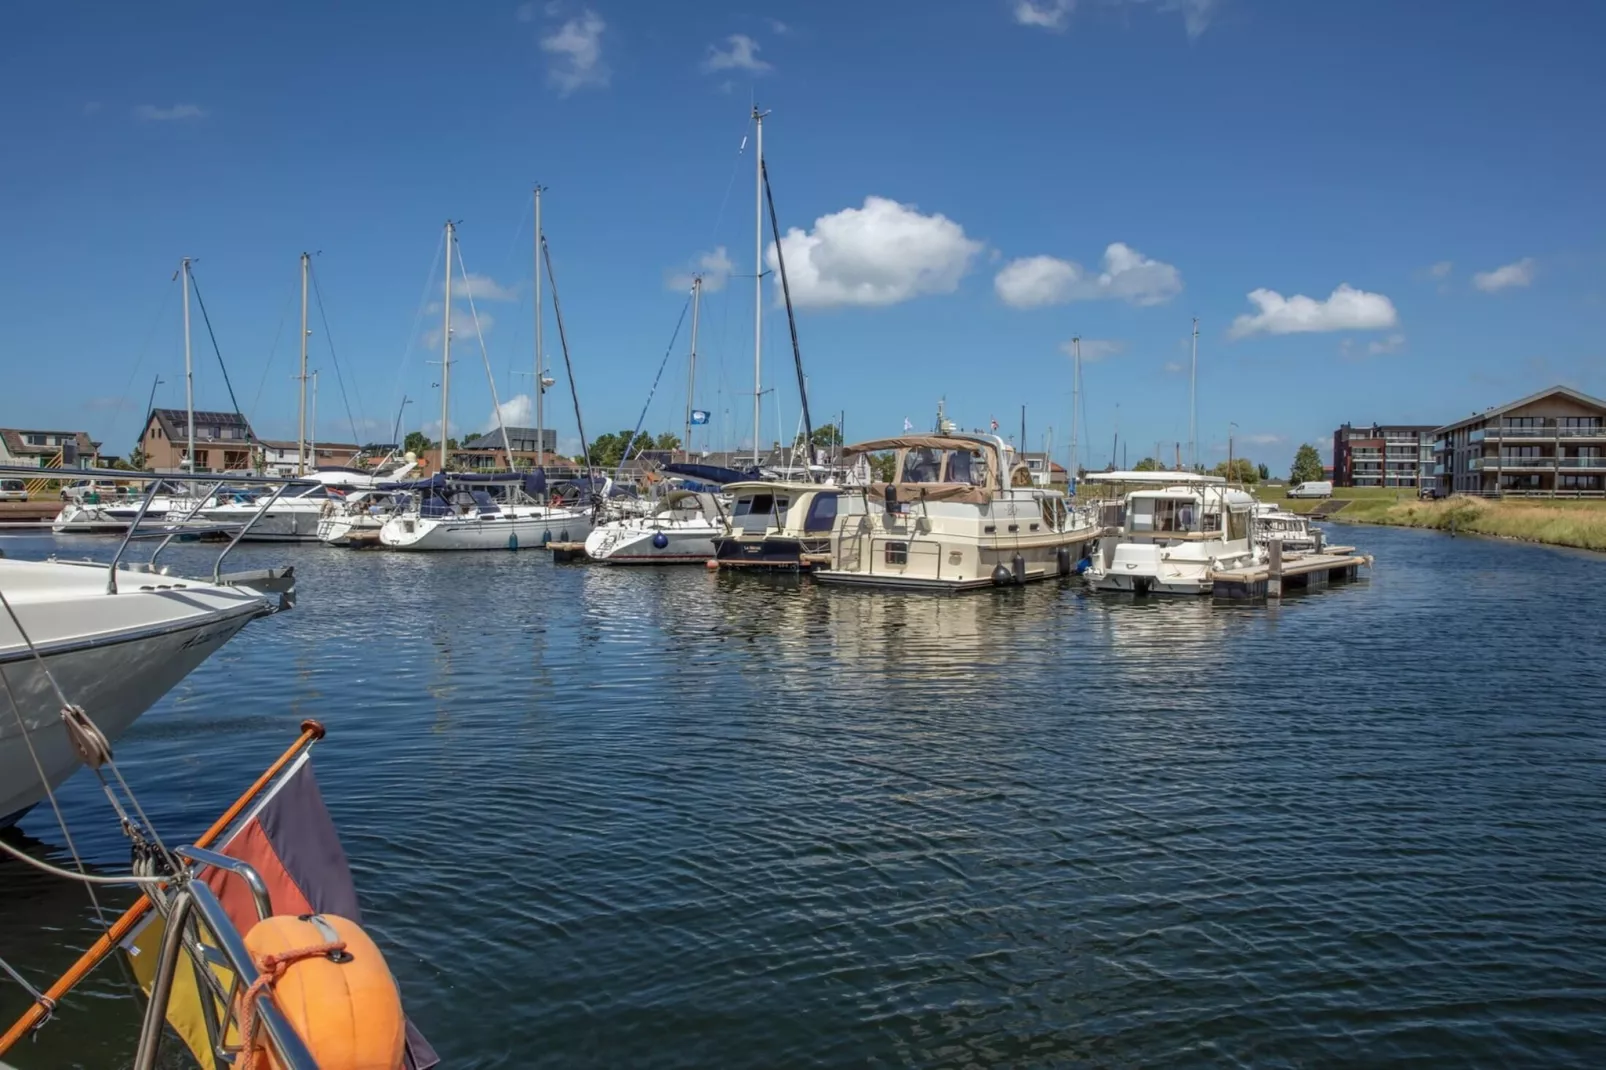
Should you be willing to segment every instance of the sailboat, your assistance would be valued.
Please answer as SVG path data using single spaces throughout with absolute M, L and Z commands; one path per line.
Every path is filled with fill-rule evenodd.
M 467 274 L 456 246 L 455 223 L 446 223 L 446 257 L 443 330 L 441 442 L 438 471 L 426 482 L 387 488 L 408 493 L 408 504 L 385 520 L 379 529 L 378 542 L 386 548 L 411 551 L 513 549 L 539 547 L 554 541 L 582 541 L 592 529 L 592 511 L 588 508 L 571 508 L 546 502 L 543 429 L 538 429 L 538 458 L 536 470 L 528 476 L 510 475 L 494 479 L 502 494 L 494 498 L 484 484 L 486 477 L 448 474 L 447 428 L 449 424 L 450 400 L 452 277 L 454 252 L 466 286 Z M 540 331 L 541 303 L 537 289 L 537 391 L 544 392 Z M 540 187 L 536 191 L 537 287 L 544 244 L 540 221 Z M 492 378 L 492 398 L 505 446 L 507 435 Z M 507 446 L 509 468 L 514 466 L 511 446 Z
M 726 485 L 735 502 L 727 532 L 715 540 L 715 560 L 720 567 L 753 567 L 775 569 L 806 569 L 829 548 L 829 538 L 840 510 L 855 508 L 853 502 L 835 486 L 811 481 L 750 480 Z M 755 286 L 753 467 L 758 468 L 762 385 L 763 240 L 766 205 L 775 245 L 801 400 L 805 452 L 811 452 L 813 434 L 806 386 L 777 218 L 763 153 L 763 121 L 766 115 L 755 107 Z M 814 465 L 805 464 L 805 471 L 812 475 Z

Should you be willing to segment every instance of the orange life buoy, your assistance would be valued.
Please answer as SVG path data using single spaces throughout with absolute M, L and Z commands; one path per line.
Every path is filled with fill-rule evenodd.
M 245 937 L 245 942 L 263 977 L 242 1002 L 248 1003 L 261 988 L 271 988 L 274 1003 L 300 1037 L 321 1070 L 400 1070 L 404 1060 L 405 1022 L 397 986 L 377 946 L 358 924 L 336 915 L 279 915 L 260 920 Z M 258 1042 L 241 1062 L 249 1065 L 280 1068 L 270 1049 Z M 243 1029 L 251 1029 L 255 1007 L 243 1006 L 237 1011 Z

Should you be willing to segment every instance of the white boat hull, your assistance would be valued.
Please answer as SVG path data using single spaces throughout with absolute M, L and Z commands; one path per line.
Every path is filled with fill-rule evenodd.
M 405 515 L 389 518 L 380 529 L 379 540 L 384 548 L 413 551 L 509 550 L 538 548 L 550 542 L 571 542 L 584 540 L 593 528 L 589 513 L 551 510 L 531 515 L 511 515 L 504 513 L 436 518 Z
M 244 542 L 305 542 L 318 541 L 318 529 L 321 516 L 321 502 L 311 504 L 311 508 L 300 508 L 275 505 L 253 523 L 240 539 Z M 256 517 L 257 507 L 253 505 L 225 506 L 201 511 L 201 517 L 208 526 L 221 525 L 244 525 Z
M 270 611 L 267 599 L 253 592 L 134 572 L 118 572 L 120 594 L 104 595 L 105 567 L 16 562 L 17 568 L 0 568 L 0 582 L 44 662 L 70 701 L 82 707 L 110 741 L 115 742 L 145 711 L 249 621 Z M 6 615 L 0 618 L 0 669 L 29 729 L 25 735 L 12 708 L 12 699 L 0 690 L 0 827 L 45 798 L 45 782 L 53 788 L 67 779 L 81 764 L 60 720 L 61 704 L 45 673 Z M 66 576 L 65 596 L 26 574 L 28 567 L 58 569 L 56 576 Z
M 587 556 L 599 562 L 614 564 L 701 564 L 713 559 L 715 553 L 714 538 L 724 534 L 724 529 L 711 524 L 672 521 L 655 524 L 649 521 L 635 520 L 604 525 L 592 531 L 585 540 Z

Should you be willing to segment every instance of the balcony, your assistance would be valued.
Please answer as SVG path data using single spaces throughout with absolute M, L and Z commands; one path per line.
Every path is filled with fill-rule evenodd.
M 1606 457 L 1595 456 L 1597 457 L 1566 457 L 1560 458 L 1558 467 L 1568 469 L 1580 469 L 1602 471 L 1606 471 Z
M 1469 441 L 1481 441 L 1486 438 L 1492 441 L 1511 440 L 1555 439 L 1580 440 L 1598 439 L 1606 440 L 1606 427 L 1575 427 L 1559 426 L 1553 423 L 1534 427 L 1493 427 L 1472 432 L 1469 436 Z
M 1439 463 L 1432 466 L 1432 474 L 1435 476 L 1442 476 L 1446 474 L 1446 465 Z

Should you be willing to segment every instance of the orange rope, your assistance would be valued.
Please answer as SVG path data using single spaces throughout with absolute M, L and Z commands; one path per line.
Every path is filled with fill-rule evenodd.
M 44 1001 L 34 1003 L 0 1038 L 0 1057 L 5 1054 L 44 1019 L 66 994 L 125 939 L 152 906 L 149 897 L 143 895 L 45 992 Z M 266 786 L 309 744 L 323 738 L 326 729 L 318 722 L 310 719 L 302 722 L 300 737 L 196 841 L 195 846 L 205 848 L 224 832 Z
M 239 1011 L 239 1032 L 242 1048 L 237 1065 L 238 1070 L 254 1070 L 259 1049 L 255 1043 L 257 1000 L 262 993 L 271 989 L 284 975 L 290 965 L 306 959 L 343 952 L 347 949 L 344 941 L 333 941 L 278 953 L 260 955 L 256 961 L 260 975 L 247 989 L 242 998 L 242 1005 Z

